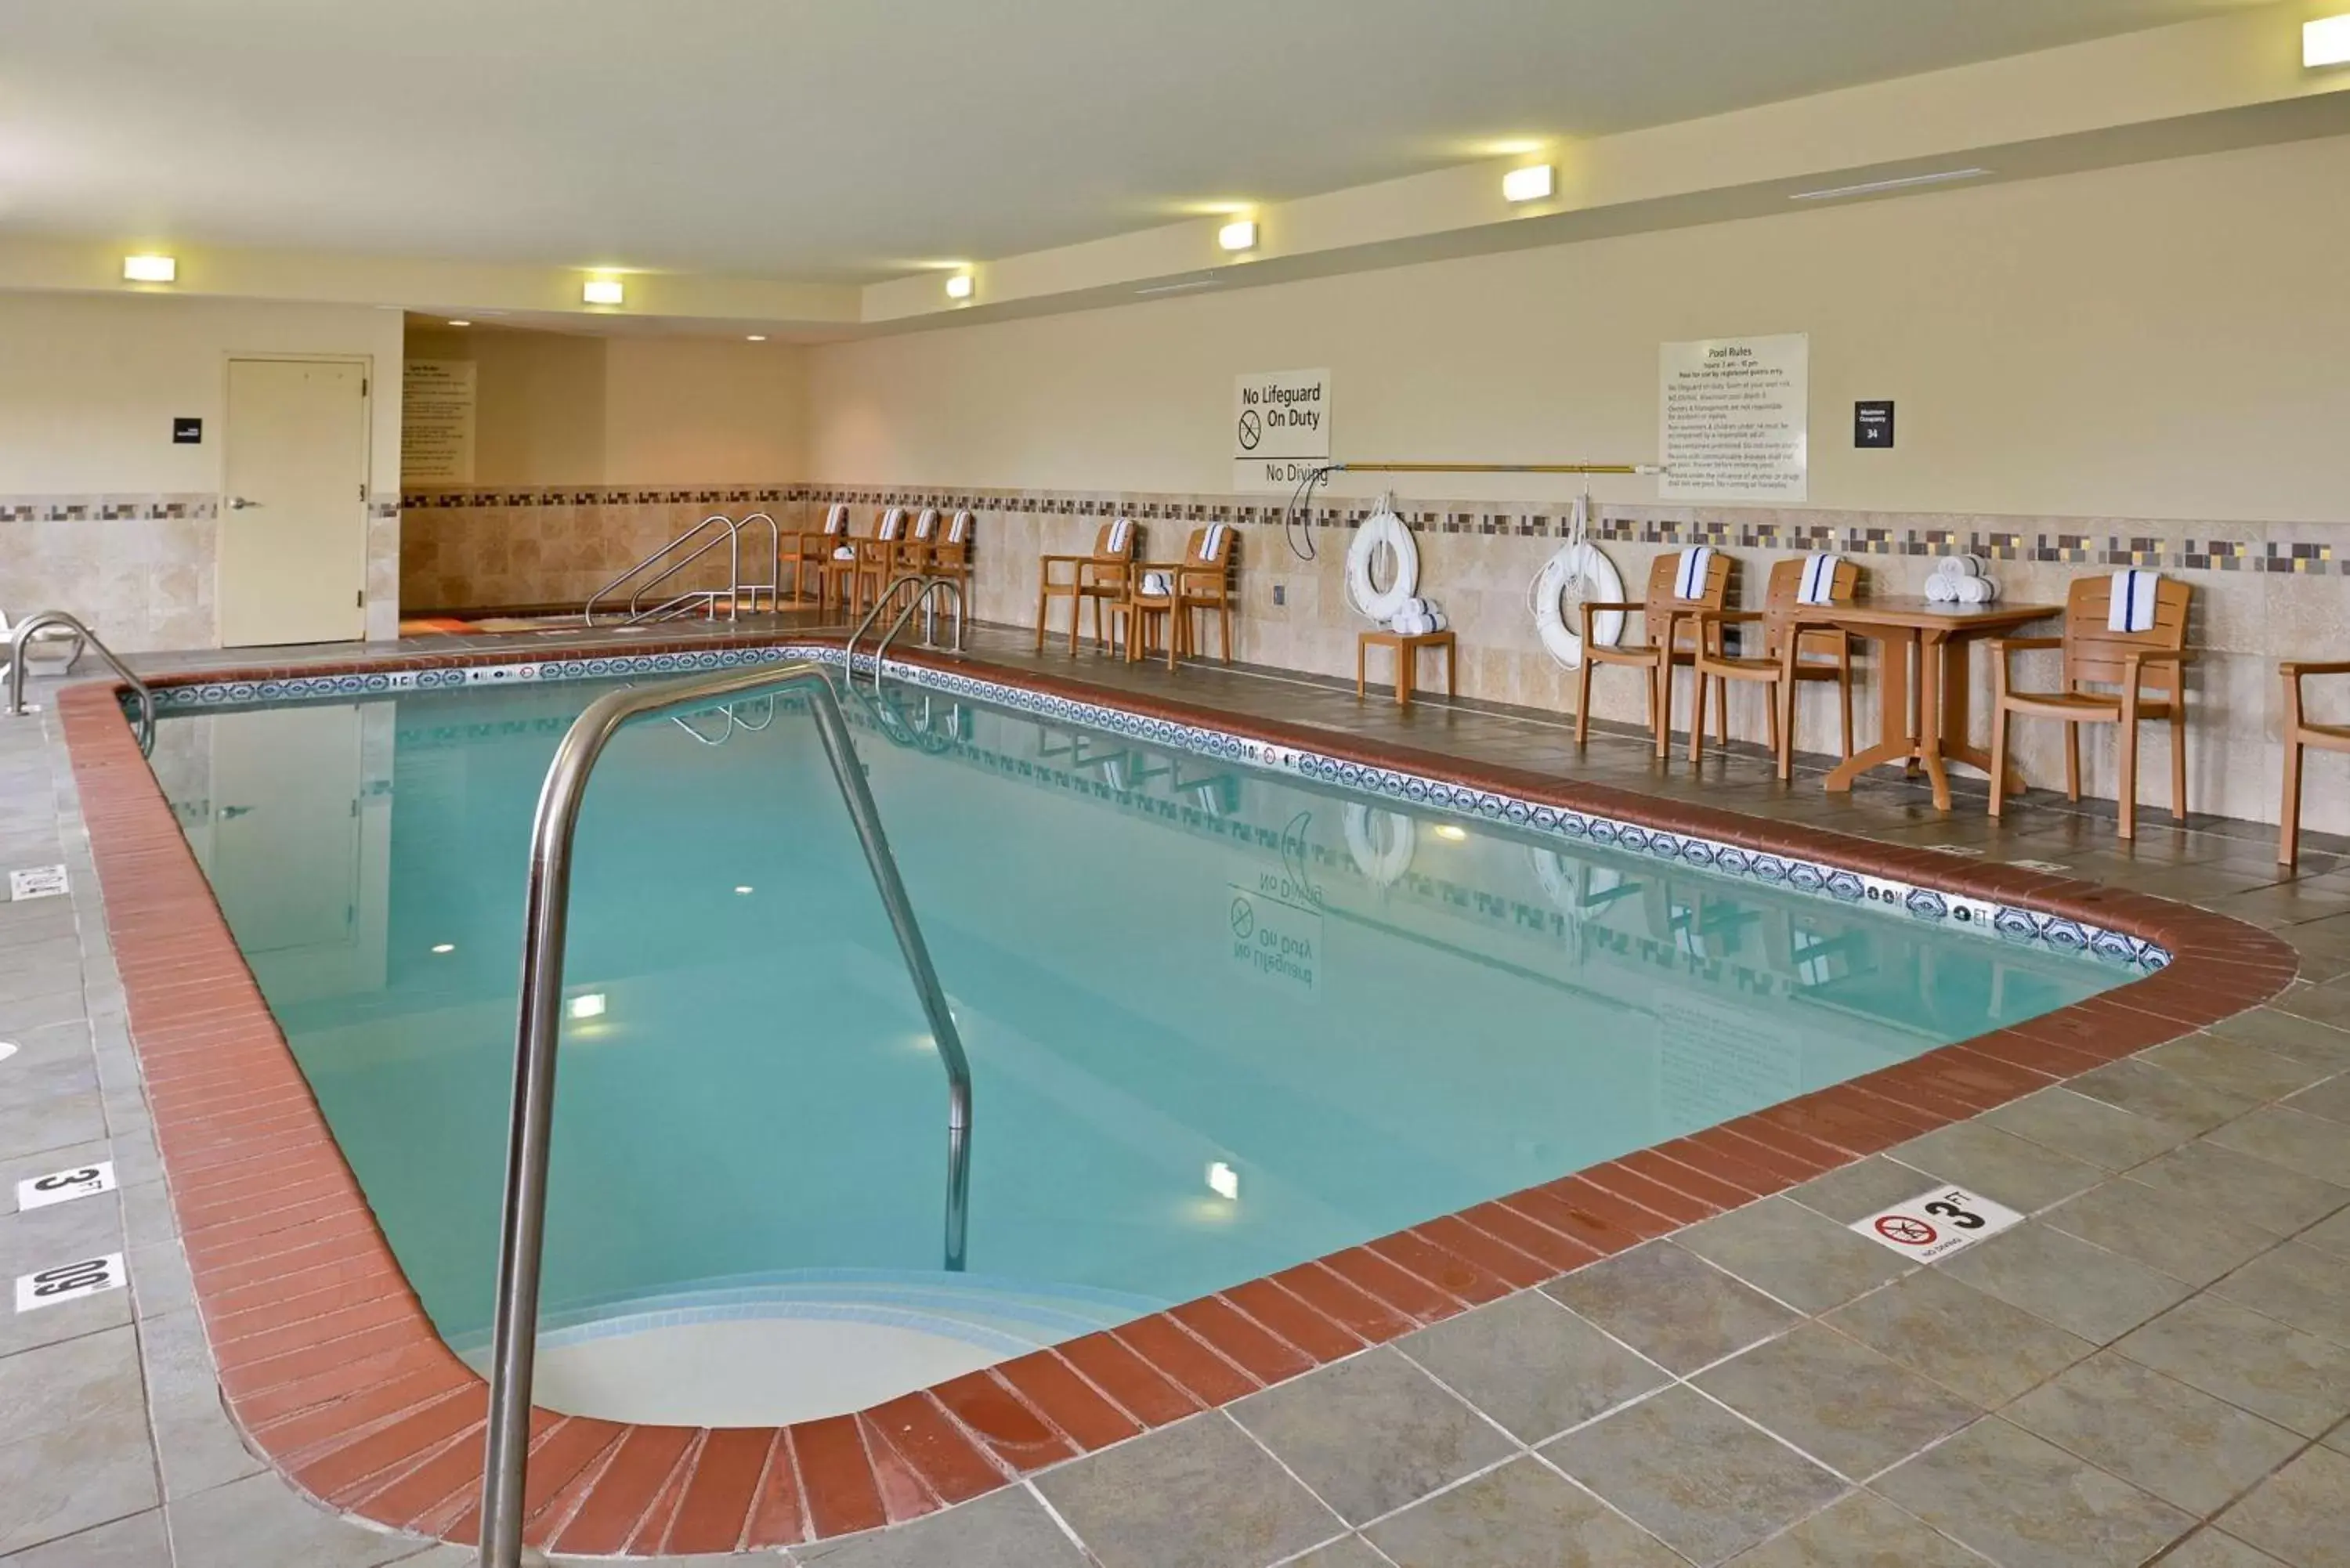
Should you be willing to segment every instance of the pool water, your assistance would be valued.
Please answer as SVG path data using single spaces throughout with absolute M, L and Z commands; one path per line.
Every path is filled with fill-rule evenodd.
M 772 1421 L 849 1407 L 1228 1286 L 2079 1000 L 2133 977 L 2129 968 L 1436 814 L 1408 814 L 1272 774 L 903 687 L 848 704 L 861 755 L 968 1050 L 975 1089 L 966 1271 L 943 1267 L 947 1082 L 807 715 L 767 701 L 630 727 L 595 774 L 578 835 L 545 1267 L 542 1401 L 624 1418 Z M 477 1359 L 488 1338 L 514 1048 L 524 865 L 535 798 L 560 733 L 603 686 L 576 681 L 198 714 L 164 722 L 154 764 L 272 1007 L 403 1268 L 441 1334 Z

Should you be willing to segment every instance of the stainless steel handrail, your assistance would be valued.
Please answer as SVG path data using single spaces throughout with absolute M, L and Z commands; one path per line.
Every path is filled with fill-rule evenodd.
M 823 669 L 806 662 L 779 667 L 729 670 L 651 687 L 614 691 L 589 704 L 559 742 L 535 814 L 527 884 L 515 1083 L 504 1202 L 482 1510 L 481 1568 L 518 1568 L 521 1559 L 525 1489 L 573 842 L 587 784 L 607 743 L 630 721 L 682 708 L 708 707 L 763 690 L 806 684 L 820 737 L 950 1079 L 949 1160 L 945 1250 L 947 1269 L 961 1270 L 964 1262 L 972 1107 L 971 1075 L 959 1033 L 892 856 L 844 716 Z
M 941 589 L 951 590 L 954 599 L 954 652 L 961 653 L 964 649 L 965 601 L 962 587 L 958 578 L 935 575 L 923 579 L 920 589 L 875 646 L 873 678 L 876 690 L 879 689 L 888 647 L 918 612 L 923 610 Z M 924 640 L 931 643 L 935 637 L 935 610 L 925 623 Z M 853 669 L 847 672 L 853 680 Z
M 925 574 L 918 572 L 907 572 L 891 578 L 877 596 L 873 605 L 852 630 L 844 645 L 844 656 L 853 659 L 855 645 L 866 633 L 900 591 L 928 580 Z
M 728 619 L 737 619 L 742 597 L 747 589 L 755 613 L 759 590 L 767 591 L 773 607 L 780 609 L 780 532 L 771 514 L 754 512 L 738 524 L 724 514 L 710 514 L 601 586 L 588 597 L 583 608 L 583 622 L 592 627 L 598 602 L 715 524 L 724 529 L 650 578 L 633 587 L 624 625 L 668 618 L 696 598 L 704 602 L 708 618 L 714 619 L 718 589 L 694 589 L 677 594 L 648 609 L 643 605 L 646 595 L 724 543 L 729 550 Z M 764 522 L 771 535 L 771 569 L 768 581 L 745 583 L 742 577 L 741 531 L 755 522 Z
M 140 710 L 139 738 L 142 753 L 151 753 L 155 736 L 156 706 L 152 690 L 130 670 L 78 618 L 59 610 L 40 611 L 17 624 L 11 635 L 5 714 L 12 717 L 26 711 L 22 700 L 27 654 L 34 634 L 48 628 L 67 628 L 81 643 L 65 668 L 69 671 L 84 651 L 95 649 L 118 677 L 130 687 L 138 698 Z

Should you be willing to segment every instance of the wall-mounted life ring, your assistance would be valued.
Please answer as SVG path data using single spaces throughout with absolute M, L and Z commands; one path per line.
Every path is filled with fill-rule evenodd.
M 1358 613 L 1383 626 L 1391 621 L 1417 594 L 1419 576 L 1419 557 L 1411 532 L 1384 498 L 1375 511 L 1357 530 L 1346 561 L 1347 598 Z M 1394 556 L 1394 571 L 1388 587 L 1382 591 L 1374 585 L 1373 568 L 1382 550 Z
M 1620 576 L 1607 556 L 1596 545 L 1578 538 L 1565 545 L 1548 560 L 1530 584 L 1531 607 L 1543 645 L 1559 665 L 1569 670 L 1580 667 L 1584 654 L 1578 615 L 1571 621 L 1564 602 L 1568 590 L 1575 588 L 1577 599 L 1623 603 L 1624 588 Z M 1614 646 L 1622 635 L 1626 617 L 1621 611 L 1604 611 L 1594 617 L 1594 636 L 1601 646 Z
M 1411 817 L 1356 804 L 1347 806 L 1344 816 L 1344 831 L 1351 857 L 1367 878 L 1380 888 L 1391 887 L 1408 872 L 1416 851 L 1416 826 Z M 1387 826 L 1384 844 L 1374 831 L 1374 815 Z

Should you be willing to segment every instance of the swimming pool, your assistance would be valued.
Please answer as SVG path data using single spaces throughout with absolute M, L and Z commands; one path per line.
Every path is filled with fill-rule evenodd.
M 850 704 L 863 757 L 972 1059 L 976 1103 L 966 1269 L 944 1268 L 945 1080 L 810 725 L 786 703 L 754 701 L 625 732 L 596 775 L 579 836 L 543 1303 L 539 1403 L 612 1418 L 716 1425 L 789 1421 L 858 1407 L 1256 1277 L 2084 999 L 2160 960 L 2126 939 L 1886 886 L 1832 868 L 1743 855 L 1235 741 L 1045 701 L 1016 711 L 956 690 L 892 686 L 881 702 Z M 153 765 L 399 1262 L 443 1338 L 476 1363 L 486 1346 L 513 1047 L 523 865 L 532 805 L 556 740 L 600 684 L 570 680 L 203 712 L 166 721 Z

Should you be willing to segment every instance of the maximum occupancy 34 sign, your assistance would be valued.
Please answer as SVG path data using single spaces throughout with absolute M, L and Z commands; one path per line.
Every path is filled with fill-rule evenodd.
M 1324 369 L 1244 373 L 1236 377 L 1231 422 L 1234 490 L 1287 492 L 1297 485 L 1309 469 L 1329 462 L 1331 451 L 1330 371 Z

